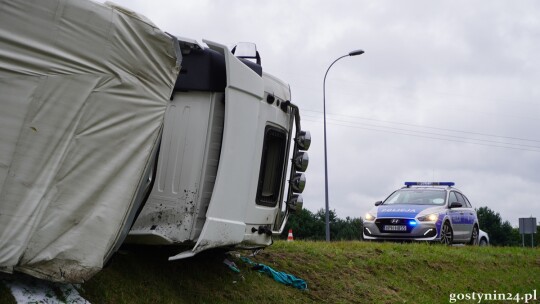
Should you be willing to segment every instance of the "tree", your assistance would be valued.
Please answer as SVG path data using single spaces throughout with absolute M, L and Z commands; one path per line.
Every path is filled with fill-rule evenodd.
M 325 240 L 326 238 L 325 209 L 320 209 L 314 214 L 308 210 L 303 209 L 299 212 L 291 215 L 281 236 L 283 238 L 287 238 L 288 232 L 289 229 L 293 229 L 294 237 L 298 239 L 309 240 Z M 329 210 L 330 236 L 331 240 L 361 240 L 362 228 L 362 218 L 352 218 L 348 217 L 344 220 L 337 217 L 335 210 Z
M 362 240 L 362 236 L 363 222 L 361 218 L 354 218 L 346 217 L 345 220 L 338 219 L 333 228 L 332 224 L 330 229 L 331 231 L 331 240 Z
M 310 211 L 306 209 L 303 209 L 298 212 L 289 216 L 287 223 L 284 230 L 282 234 L 282 238 L 287 238 L 288 233 L 289 229 L 293 230 L 295 238 L 306 240 L 317 240 L 324 239 L 324 222 L 320 222 L 314 214 Z
M 514 246 L 519 245 L 519 238 L 517 238 L 514 229 L 508 221 L 503 222 L 501 218 L 499 213 L 496 213 L 492 210 L 487 207 L 481 207 L 476 210 L 480 227 L 480 228 L 488 233 L 490 238 L 490 242 L 492 245 L 505 246 Z

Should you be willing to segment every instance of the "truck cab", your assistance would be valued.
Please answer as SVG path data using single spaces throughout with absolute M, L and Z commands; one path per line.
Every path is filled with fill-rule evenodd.
M 189 39 L 178 37 L 178 43 L 182 56 L 182 66 L 165 117 L 162 139 L 148 178 L 148 190 L 147 199 L 138 214 L 125 242 L 142 244 L 185 245 L 186 250 L 169 259 L 173 260 L 189 257 L 209 248 L 222 247 L 259 248 L 272 244 L 272 235 L 281 233 L 289 214 L 303 207 L 301 194 L 306 182 L 304 174 L 309 161 L 306 151 L 309 147 L 311 140 L 309 132 L 301 130 L 299 110 L 291 101 L 290 89 L 287 84 L 263 71 L 258 53 L 255 48 L 251 55 L 232 53 L 240 51 L 236 47 L 232 50 L 221 44 L 204 40 L 205 45 Z

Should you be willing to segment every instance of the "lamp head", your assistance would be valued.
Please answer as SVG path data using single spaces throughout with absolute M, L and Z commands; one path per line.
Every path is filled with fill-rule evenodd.
M 347 55 L 351 56 L 355 56 L 363 54 L 364 52 L 363 50 L 359 49 L 360 50 L 356 50 L 349 52 L 349 54 Z

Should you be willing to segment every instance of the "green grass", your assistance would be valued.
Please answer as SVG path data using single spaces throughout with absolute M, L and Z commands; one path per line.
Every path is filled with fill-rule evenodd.
M 540 250 L 504 247 L 447 247 L 439 245 L 354 242 L 287 242 L 279 241 L 251 259 L 306 280 L 309 291 L 302 291 L 280 284 L 263 274 L 251 270 L 250 266 L 236 258 L 232 258 L 242 271 L 236 274 L 223 264 L 224 254 L 218 251 L 202 253 L 190 259 L 168 262 L 167 257 L 178 252 L 168 249 L 151 247 L 130 249 L 127 254 L 116 254 L 106 268 L 88 282 L 83 284 L 81 294 L 92 303 L 323 303 L 448 303 L 450 294 L 478 292 L 530 293 L 536 288 L 540 294 Z M 0 285 L 0 303 L 5 303 L 6 292 Z M 239 252 L 245 256 L 250 252 Z
M 3 284 L 2 284 L 0 280 L 0 303 L 10 304 L 12 303 L 16 303 L 11 294 L 10 290 Z

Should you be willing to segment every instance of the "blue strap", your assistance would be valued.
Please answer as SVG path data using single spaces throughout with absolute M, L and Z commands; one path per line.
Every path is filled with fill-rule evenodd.
M 250 265 L 254 266 L 254 270 L 255 269 L 260 272 L 265 273 L 274 278 L 274 280 L 287 286 L 292 286 L 298 289 L 303 290 L 307 289 L 307 283 L 303 280 L 292 275 L 284 272 L 280 272 L 275 270 L 270 267 L 263 264 L 258 264 L 253 262 L 247 258 L 241 257 L 242 260 Z

